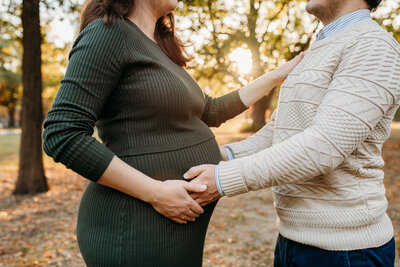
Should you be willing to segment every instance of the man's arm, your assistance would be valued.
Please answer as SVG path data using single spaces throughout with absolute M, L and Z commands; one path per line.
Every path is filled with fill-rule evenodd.
M 310 127 L 286 140 L 274 146 L 250 156 L 228 162 L 222 162 L 219 167 L 219 173 L 221 185 L 225 194 L 231 196 L 249 191 L 278 185 L 294 183 L 330 172 L 342 163 L 368 136 L 389 108 L 399 99 L 400 73 L 400 56 L 398 51 L 385 41 L 378 39 L 363 38 L 352 41 L 346 49 L 333 79 Z
M 346 49 L 333 79 L 310 127 L 286 140 L 269 148 L 252 155 L 219 164 L 219 174 L 221 185 L 225 195 L 232 196 L 250 191 L 278 185 L 294 183 L 330 172 L 342 163 L 368 136 L 391 106 L 399 101 L 400 93 L 400 52 L 385 41 L 375 38 L 361 38 L 350 43 Z M 215 175 L 210 170 L 213 165 L 204 165 L 193 168 L 190 172 L 200 175 L 194 182 L 208 182 L 211 191 Z M 203 198 L 213 198 L 205 194 Z M 214 199 L 220 196 L 214 195 Z
M 237 142 L 225 145 L 223 147 L 230 150 L 232 153 L 234 158 L 240 158 L 246 156 L 251 155 L 269 147 L 272 145 L 274 132 L 275 122 L 277 113 L 276 109 L 271 116 L 271 121 L 261 129 L 255 134 L 251 136 L 244 140 Z

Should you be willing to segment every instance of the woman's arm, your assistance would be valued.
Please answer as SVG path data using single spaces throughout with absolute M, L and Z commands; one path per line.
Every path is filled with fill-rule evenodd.
M 283 65 L 271 72 L 263 75 L 239 90 L 239 94 L 242 101 L 245 106 L 249 107 L 271 91 L 275 87 L 281 84 L 285 80 L 287 76 L 297 65 L 301 61 L 304 56 L 303 52 L 297 56 Z
M 206 95 L 206 101 L 207 101 L 205 109 L 203 113 L 202 119 L 209 127 L 216 127 L 228 120 L 240 114 L 250 106 L 255 103 L 268 93 L 275 87 L 282 83 L 287 76 L 301 60 L 304 56 L 304 53 L 302 53 L 296 57 L 275 70 L 258 78 L 254 81 L 238 90 L 217 98 L 212 98 Z
M 122 24 L 117 23 L 107 26 L 103 25 L 102 20 L 96 20 L 85 28 L 75 42 L 70 54 L 68 68 L 52 107 L 46 116 L 43 135 L 43 150 L 56 161 L 61 163 L 89 180 L 111 187 L 152 204 L 154 208 L 165 216 L 177 222 L 182 223 L 195 217 L 202 212 L 201 208 L 192 201 L 186 191 L 197 190 L 181 181 L 158 182 L 131 167 L 116 157 L 114 153 L 104 145 L 92 137 L 95 124 L 104 107 L 108 104 L 109 97 L 118 83 L 124 67 L 126 54 Z M 181 217 L 177 219 L 175 210 L 181 210 L 182 214 L 186 214 L 187 218 Z
M 193 220 L 205 211 L 189 196 L 188 192 L 201 192 L 205 191 L 207 187 L 203 185 L 197 185 L 183 181 L 173 180 L 168 180 L 164 182 L 158 181 L 151 178 L 133 168 L 117 157 L 115 155 L 110 164 L 97 182 L 106 186 L 110 187 L 151 204 L 157 211 L 175 222 L 184 224 L 188 221 L 195 221 Z

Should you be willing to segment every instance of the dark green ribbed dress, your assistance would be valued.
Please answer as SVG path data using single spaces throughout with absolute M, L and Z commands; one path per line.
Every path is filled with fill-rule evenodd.
M 206 96 L 188 73 L 169 59 L 162 51 L 159 46 L 150 39 L 132 22 L 126 19 L 106 27 L 100 18 L 85 28 L 77 38 L 73 46 L 67 71 L 53 105 L 44 122 L 43 142 L 46 153 L 76 172 L 91 180 L 84 193 L 80 204 L 77 225 L 77 235 L 79 247 L 87 266 L 201 266 L 204 241 L 208 224 L 216 203 L 205 206 L 205 212 L 193 223 L 180 225 L 158 214 L 151 205 L 121 192 L 96 183 L 109 164 L 115 154 L 131 166 L 157 180 L 180 179 L 190 167 L 204 163 L 216 164 L 222 159 L 214 136 L 207 126 L 216 126 L 246 110 L 236 91 L 219 98 L 213 98 Z M 103 144 L 92 137 L 95 124 Z

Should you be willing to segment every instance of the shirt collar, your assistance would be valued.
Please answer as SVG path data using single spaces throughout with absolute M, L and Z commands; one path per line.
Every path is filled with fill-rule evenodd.
M 349 27 L 350 27 L 363 20 L 369 19 L 373 19 L 371 17 L 370 10 L 368 9 L 361 9 L 345 15 L 331 23 L 322 28 L 320 32 L 318 33 L 316 37 L 317 41 L 320 40 L 324 39 L 337 33 Z

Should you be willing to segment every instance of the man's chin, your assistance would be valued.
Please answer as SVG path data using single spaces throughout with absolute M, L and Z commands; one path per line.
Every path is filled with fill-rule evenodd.
M 306 6 L 306 12 L 318 18 L 319 19 L 324 16 L 324 12 L 325 14 L 323 5 L 322 5 L 318 3 L 314 3 L 309 1 Z
M 306 9 L 307 13 L 312 14 L 310 15 L 315 15 L 315 13 L 318 8 L 315 4 L 308 2 L 306 6 Z

